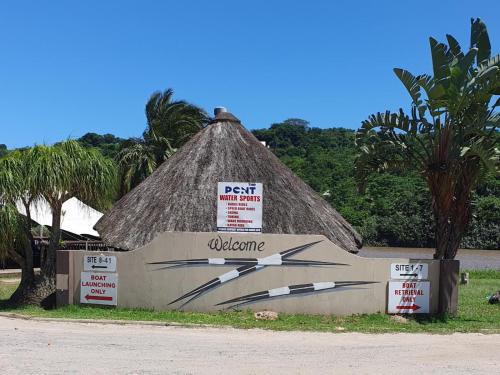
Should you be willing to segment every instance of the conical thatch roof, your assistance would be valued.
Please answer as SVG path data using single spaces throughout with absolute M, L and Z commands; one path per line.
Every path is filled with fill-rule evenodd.
M 213 232 L 217 229 L 217 183 L 230 181 L 241 182 L 263 182 L 263 233 L 310 234 L 323 234 L 336 244 L 349 251 L 356 251 L 361 244 L 361 237 L 335 210 L 287 167 L 270 151 L 264 146 L 230 113 L 220 112 L 210 125 L 197 134 L 143 182 L 125 196 L 96 224 L 96 228 L 105 242 L 112 246 L 129 250 L 137 248 L 151 241 L 158 233 L 166 231 Z

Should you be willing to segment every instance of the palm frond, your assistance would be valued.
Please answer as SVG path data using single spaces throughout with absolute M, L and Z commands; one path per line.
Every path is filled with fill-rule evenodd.
M 421 87 L 419 83 L 419 79 L 411 74 L 409 71 L 403 69 L 397 68 L 393 68 L 396 75 L 400 80 L 403 84 L 412 98 L 413 104 L 418 110 L 420 117 L 424 115 L 426 108 L 423 104 L 423 102 L 421 99 Z
M 459 43 L 452 35 L 448 34 L 446 35 L 450 50 L 454 57 L 460 59 L 464 56 L 463 51 L 462 53 L 460 45 Z
M 450 68 L 450 64 L 452 61 L 453 56 L 449 51 L 446 45 L 438 42 L 438 41 L 431 37 L 430 42 L 432 61 L 433 66 L 434 78 L 437 81 L 441 83 L 446 87 L 447 85 L 446 81 L 449 76 Z
M 471 32 L 470 49 L 475 47 L 478 49 L 477 58 L 477 64 L 479 65 L 484 61 L 489 59 L 491 55 L 491 46 L 486 26 L 483 21 L 479 18 L 475 19 L 471 19 Z

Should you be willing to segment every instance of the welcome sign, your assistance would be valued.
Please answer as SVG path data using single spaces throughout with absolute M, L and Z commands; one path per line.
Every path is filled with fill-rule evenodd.
M 145 308 L 157 310 L 177 310 L 206 312 L 223 311 L 236 309 L 267 310 L 289 313 L 326 314 L 344 315 L 383 312 L 388 310 L 388 293 L 395 297 L 397 309 L 404 313 L 437 312 L 438 301 L 440 261 L 399 258 L 372 259 L 355 256 L 341 249 L 322 235 L 295 235 L 256 233 L 162 232 L 144 247 L 129 252 L 114 252 L 119 275 L 109 272 L 87 272 L 83 271 L 85 258 L 96 254 L 88 251 L 58 251 L 58 268 L 57 283 L 58 303 L 110 303 L 125 308 Z M 428 280 L 400 280 L 392 291 L 391 264 L 414 264 L 424 264 L 428 265 Z
M 217 209 L 217 230 L 220 232 L 262 232 L 262 212 L 263 188 L 261 183 L 229 182 L 218 182 Z

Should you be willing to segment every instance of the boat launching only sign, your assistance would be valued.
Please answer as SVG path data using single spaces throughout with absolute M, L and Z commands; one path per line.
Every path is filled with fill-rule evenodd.
M 218 182 L 217 209 L 217 230 L 220 232 L 262 232 L 262 214 L 263 188 L 261 183 L 227 182 Z
M 117 299 L 118 277 L 117 273 L 81 272 L 80 291 L 80 303 L 107 305 L 117 305 Z

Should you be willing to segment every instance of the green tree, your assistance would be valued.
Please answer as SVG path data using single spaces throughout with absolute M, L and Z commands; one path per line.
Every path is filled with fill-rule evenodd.
M 308 129 L 310 124 L 308 121 L 298 118 L 289 118 L 283 122 L 283 124 L 297 126 L 302 127 L 306 130 Z
M 431 197 L 425 180 L 421 178 L 418 170 L 412 165 L 403 169 L 396 169 L 388 173 L 372 174 L 366 179 L 364 192 L 358 192 L 354 164 L 358 151 L 355 144 L 355 132 L 349 129 L 337 128 L 321 129 L 312 127 L 297 140 L 296 133 L 282 130 L 288 125 L 284 122 L 265 129 L 253 130 L 254 135 L 259 139 L 266 142 L 274 153 L 291 169 L 342 214 L 344 218 L 354 226 L 363 237 L 364 244 L 368 246 L 435 247 L 435 227 L 432 214 Z M 472 201 L 472 220 L 460 246 L 468 248 L 498 249 L 500 245 L 500 222 L 492 210 L 500 196 L 500 179 L 490 173 L 483 178 L 477 188 Z
M 0 240 L 3 239 L 0 252 L 9 256 L 20 265 L 23 271 L 22 283 L 11 299 L 11 303 L 39 303 L 55 291 L 55 272 L 56 250 L 60 242 L 62 206 L 66 200 L 75 197 L 93 206 L 102 208 L 111 202 L 117 187 L 117 170 L 113 161 L 103 156 L 98 150 L 85 148 L 75 141 L 70 140 L 51 146 L 37 146 L 22 152 L 15 152 L 0 160 L 0 195 L 2 206 L 0 215 L 3 225 L 0 234 Z M 30 230 L 31 225 L 30 204 L 44 198 L 51 207 L 52 215 L 51 235 L 48 249 L 41 265 L 40 277 L 33 277 L 32 240 Z M 20 201 L 24 203 L 27 213 L 27 218 L 14 214 L 15 204 Z
M 132 138 L 122 144 L 122 148 L 116 157 L 122 173 L 122 194 L 126 193 L 141 182 L 188 140 L 208 123 L 208 117 L 204 111 L 198 107 L 183 100 L 173 101 L 173 89 L 168 89 L 163 92 L 155 92 L 148 101 L 145 108 L 147 123 L 147 127 L 143 134 L 142 138 Z
M 500 178 L 495 178 L 491 172 L 484 177 L 483 181 L 474 194 L 472 202 L 473 212 L 471 224 L 467 233 L 462 241 L 462 245 L 468 248 L 493 249 L 499 249 L 500 243 Z
M 17 303 L 32 302 L 26 298 L 28 288 L 32 287 L 35 277 L 33 267 L 33 257 L 32 246 L 29 240 L 28 235 L 30 228 L 30 224 L 26 217 L 19 214 L 15 205 L 3 201 L 0 205 L 0 259 L 10 258 L 18 264 L 22 271 L 21 280 L 19 287 L 11 297 L 11 302 Z
M 405 164 L 414 165 L 426 181 L 432 200 L 432 207 L 436 231 L 435 259 L 454 259 L 471 218 L 472 194 L 482 174 L 486 169 L 498 171 L 498 155 L 496 130 L 500 121 L 500 114 L 494 110 L 500 103 L 495 97 L 500 94 L 500 55 L 491 57 L 491 48 L 486 26 L 480 19 L 471 20 L 471 37 L 469 51 L 463 52 L 458 42 L 451 35 L 447 35 L 448 46 L 430 38 L 430 43 L 433 68 L 433 76 L 425 75 L 414 76 L 408 71 L 401 69 L 393 69 L 412 98 L 411 115 L 405 114 L 402 109 L 397 113 L 377 113 L 364 120 L 356 138 L 362 154 L 357 158 L 357 170 L 359 179 L 364 180 L 368 174 L 375 170 L 387 170 Z
M 5 156 L 8 152 L 7 146 L 4 144 L 0 144 L 0 157 L 1 157 Z
M 125 194 L 144 180 L 165 160 L 173 154 L 174 150 L 166 140 L 161 140 L 164 142 L 153 142 L 138 138 L 131 138 L 123 143 L 121 151 L 117 154 L 116 159 L 120 168 L 121 176 L 121 195 Z
M 11 298 L 12 302 L 26 300 L 30 294 L 29 290 L 33 285 L 35 278 L 33 267 L 33 250 L 34 242 L 30 231 L 31 223 L 31 204 L 36 202 L 40 197 L 33 184 L 33 180 L 29 178 L 29 162 L 26 151 L 17 150 L 0 159 L 0 257 L 4 258 L 8 257 L 17 263 L 22 271 L 20 286 Z M 26 211 L 26 217 L 18 214 L 16 203 L 23 205 Z
M 111 134 L 106 134 L 102 135 L 94 133 L 87 133 L 77 140 L 77 141 L 86 147 L 94 147 L 100 150 L 102 154 L 106 156 L 111 158 L 115 158 L 117 154 L 120 150 L 122 144 L 125 140 L 121 138 L 115 136 Z

